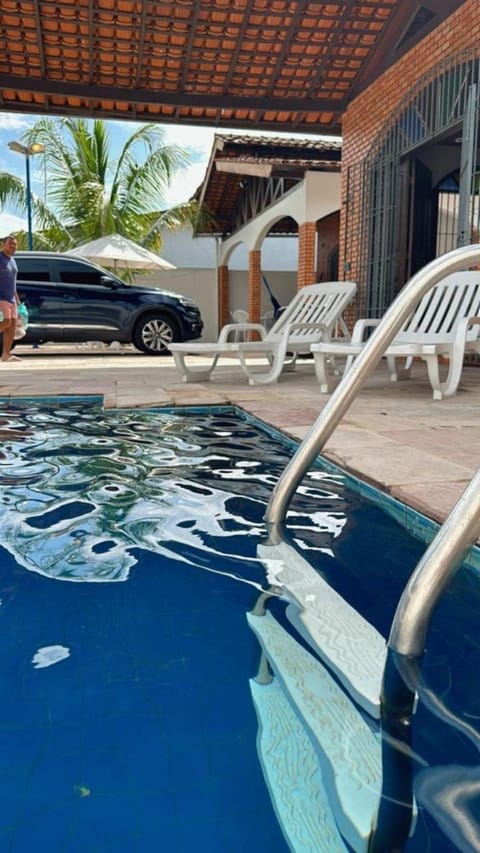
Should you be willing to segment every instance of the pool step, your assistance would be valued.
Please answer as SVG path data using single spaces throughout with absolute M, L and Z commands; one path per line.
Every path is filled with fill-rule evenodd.
M 380 716 L 380 696 L 383 673 L 387 652 L 386 642 L 382 635 L 333 589 L 292 546 L 284 542 L 274 545 L 258 545 L 258 557 L 265 565 L 270 583 L 285 588 L 288 598 L 295 604 L 287 609 L 287 615 L 293 625 L 319 655 L 332 669 L 354 699 L 371 715 L 378 720 Z
M 297 853 L 347 853 L 347 849 L 336 826 L 322 780 L 318 756 L 311 741 L 287 699 L 276 677 L 270 684 L 260 684 L 251 679 L 250 686 L 259 724 L 258 751 L 264 775 L 278 819 L 290 848 Z
M 381 757 L 381 743 L 353 704 L 323 666 L 305 649 L 268 613 L 262 616 L 247 614 L 249 624 L 256 635 L 271 666 L 293 709 L 317 750 L 323 781 L 333 815 L 342 835 L 357 853 L 366 851 L 378 809 L 382 780 Z

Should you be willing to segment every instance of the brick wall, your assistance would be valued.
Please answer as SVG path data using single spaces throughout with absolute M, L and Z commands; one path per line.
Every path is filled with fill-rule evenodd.
M 330 268 L 332 263 L 331 258 L 333 253 L 338 247 L 339 225 L 339 211 L 333 213 L 317 222 L 317 271 L 316 275 L 318 281 L 336 280 L 338 277 L 338 268 L 333 273 Z
M 339 277 L 357 280 L 362 252 L 359 217 L 358 213 L 353 217 L 346 212 L 350 198 L 360 191 L 360 169 L 351 168 L 349 174 L 350 184 L 347 188 L 347 170 L 363 160 L 390 117 L 420 78 L 445 59 L 469 48 L 480 48 L 480 0 L 465 0 L 461 7 L 413 49 L 406 54 L 351 103 L 343 117 L 342 126 L 342 208 L 340 228 L 340 256 Z M 346 246 L 348 250 L 349 269 L 345 270 L 344 265 L 347 259 Z M 358 211 L 360 205 L 353 206 Z
M 298 275 L 297 286 L 299 289 L 304 286 L 312 284 L 316 282 L 316 269 L 315 265 L 316 261 L 317 227 L 315 222 L 305 222 L 299 226 L 298 255 Z
M 229 311 L 229 273 L 228 266 L 222 264 L 218 269 L 218 288 L 219 310 L 219 328 L 230 322 Z
M 256 323 L 260 323 L 261 305 L 261 250 L 251 250 L 249 254 L 248 287 L 248 313 L 250 322 Z

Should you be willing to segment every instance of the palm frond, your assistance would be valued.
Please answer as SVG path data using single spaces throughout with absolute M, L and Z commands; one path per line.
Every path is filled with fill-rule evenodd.
M 26 209 L 26 190 L 24 182 L 19 178 L 7 172 L 0 172 L 0 209 L 3 209 L 6 204 L 10 205 L 15 212 L 23 213 Z
M 75 118 L 56 119 L 44 118 L 35 123 L 23 137 L 25 144 L 39 142 L 45 146 L 45 164 L 48 169 L 48 185 L 47 192 L 50 220 L 45 210 L 38 214 L 42 229 L 42 239 L 48 243 L 57 240 L 64 246 L 70 241 L 83 242 L 111 233 L 120 233 L 142 244 L 161 246 L 161 228 L 170 230 L 191 225 L 199 214 L 198 207 L 189 202 L 167 210 L 162 210 L 166 191 L 177 173 L 189 163 L 187 153 L 178 146 L 165 144 L 164 129 L 156 124 L 147 124 L 138 128 L 125 143 L 116 162 L 110 156 L 111 139 L 104 121 Z M 0 206 L 3 194 L 10 204 L 23 211 L 25 206 L 25 191 L 21 181 L 2 182 L 0 175 Z

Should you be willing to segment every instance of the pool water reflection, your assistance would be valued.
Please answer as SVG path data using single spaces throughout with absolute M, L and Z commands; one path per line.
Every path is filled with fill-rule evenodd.
M 291 453 L 287 446 L 233 411 L 187 412 L 105 411 L 87 401 L 67 404 L 14 401 L 2 404 L 0 476 L 0 626 L 2 642 L 0 677 L 0 848 L 21 853 L 42 847 L 51 851 L 186 851 L 280 853 L 287 849 L 264 782 L 256 750 L 257 723 L 248 685 L 258 666 L 259 646 L 245 619 L 266 584 L 264 567 L 257 558 L 257 546 L 267 537 L 263 517 L 271 491 Z M 316 468 L 304 481 L 292 505 L 287 524 L 292 541 L 336 590 L 346 597 L 386 636 L 401 588 L 425 547 L 381 510 L 344 488 L 341 477 Z M 433 621 L 424 677 L 454 712 L 476 726 L 480 707 L 465 668 L 476 665 L 480 635 L 475 626 L 480 602 L 477 579 L 471 571 L 460 572 Z M 422 769 L 450 762 L 475 768 L 478 758 L 474 744 L 422 706 L 419 710 L 414 749 L 422 758 Z M 407 850 L 441 853 L 459 849 L 448 837 L 434 814 L 421 812 Z M 273 600 L 271 610 L 283 624 L 285 601 Z

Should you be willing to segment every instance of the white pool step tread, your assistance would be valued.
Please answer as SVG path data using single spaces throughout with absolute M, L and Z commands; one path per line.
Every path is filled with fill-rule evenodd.
M 279 681 L 317 750 L 321 764 L 322 776 L 334 817 L 342 835 L 357 853 L 367 850 L 369 837 L 377 814 L 381 790 L 382 771 L 381 766 L 381 743 L 360 713 L 321 663 L 317 660 L 288 634 L 269 612 L 262 616 L 247 615 L 249 624 L 256 635 Z
M 387 649 L 385 638 L 328 584 L 296 550 L 285 542 L 274 545 L 258 545 L 258 556 L 266 566 L 268 579 L 273 584 L 284 587 L 288 598 L 298 605 L 298 610 L 289 607 L 288 616 L 297 629 L 328 664 L 356 701 L 377 720 L 380 716 L 380 694 Z
M 335 823 L 322 780 L 318 756 L 305 730 L 295 713 L 277 679 L 266 685 L 260 684 L 251 679 L 250 686 L 259 724 L 257 747 L 264 775 L 277 816 L 288 844 L 294 853 L 347 853 L 347 849 Z

